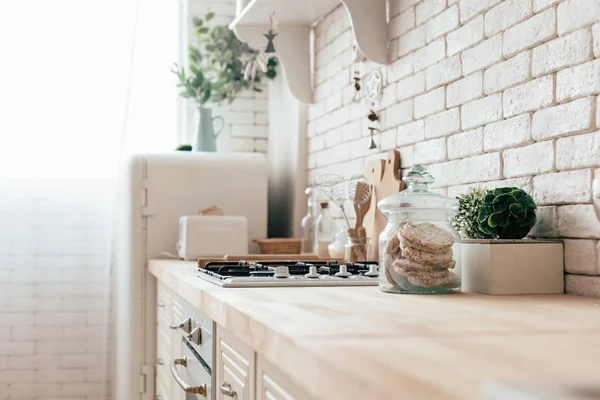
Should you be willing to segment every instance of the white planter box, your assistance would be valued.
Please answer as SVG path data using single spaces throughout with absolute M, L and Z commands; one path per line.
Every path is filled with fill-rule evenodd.
M 461 244 L 462 287 L 464 291 L 495 295 L 524 294 L 556 294 L 564 292 L 563 246 L 562 240 L 537 240 L 524 239 L 520 240 L 466 240 Z

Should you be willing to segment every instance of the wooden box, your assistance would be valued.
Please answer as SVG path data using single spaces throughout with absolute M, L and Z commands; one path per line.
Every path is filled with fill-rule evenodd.
M 464 240 L 461 246 L 461 258 L 462 290 L 485 294 L 499 295 L 524 294 L 558 294 L 564 292 L 563 246 L 562 240 L 539 240 L 524 239 L 520 240 Z

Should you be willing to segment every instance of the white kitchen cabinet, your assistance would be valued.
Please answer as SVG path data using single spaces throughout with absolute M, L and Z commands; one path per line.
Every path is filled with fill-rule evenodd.
M 291 382 L 289 378 L 276 367 L 261 356 L 257 354 L 257 362 L 256 373 L 257 377 L 256 400 L 311 400 L 311 397 Z
M 256 374 L 255 355 L 254 351 L 224 329 L 220 328 L 217 329 L 216 352 L 216 364 L 215 368 L 216 396 L 216 400 L 255 400 L 255 384 Z
M 171 329 L 171 325 L 177 325 L 183 320 L 182 301 L 177 294 L 164 285 L 159 282 L 157 289 L 157 354 L 156 377 L 156 394 L 160 400 L 185 400 L 185 395 L 173 380 L 171 376 L 170 367 L 171 360 L 182 357 L 181 334 L 178 329 Z

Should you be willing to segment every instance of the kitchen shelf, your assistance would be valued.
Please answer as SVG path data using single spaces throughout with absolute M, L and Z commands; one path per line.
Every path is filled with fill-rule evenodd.
M 313 102 L 311 75 L 311 30 L 314 23 L 340 4 L 344 5 L 350 20 L 355 39 L 359 49 L 366 58 L 380 64 L 388 64 L 387 42 L 386 0 L 251 0 L 232 23 L 230 27 L 240 39 L 254 48 L 264 48 L 267 42 L 263 35 L 270 29 L 270 15 L 275 13 L 278 23 L 278 35 L 274 42 L 277 56 L 281 64 L 292 94 L 299 100 L 305 103 Z

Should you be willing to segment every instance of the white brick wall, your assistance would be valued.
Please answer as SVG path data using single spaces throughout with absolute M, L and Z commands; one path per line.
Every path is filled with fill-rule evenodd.
M 504 177 L 511 177 L 535 174 L 551 171 L 554 165 L 553 158 L 554 150 L 552 142 L 546 141 L 519 148 L 507 150 L 503 152 L 504 160 Z
M 50 181 L 22 180 L 0 181 L 0 244 L 0 273 L 3 278 L 0 283 L 0 398 L 21 400 L 59 398 L 64 399 L 100 399 L 103 357 L 110 357 L 109 350 L 100 344 L 108 334 L 108 327 L 104 326 L 104 315 L 108 306 L 105 301 L 109 283 L 107 264 L 109 259 L 108 237 L 114 183 L 106 180 L 54 180 Z M 71 388 L 76 385 L 80 388 L 79 394 L 73 394 Z
M 462 0 L 459 2 L 460 8 L 460 12 L 461 20 L 462 24 L 474 16 L 475 16 L 486 11 L 491 8 L 496 4 L 500 3 L 503 0 Z
M 561 37 L 553 40 L 537 47 L 533 51 L 532 72 L 535 77 L 551 73 L 563 68 L 579 64 L 593 58 L 592 49 L 592 37 L 589 29 L 583 29 L 567 36 Z
M 520 114 L 529 111 L 534 111 L 552 104 L 554 93 L 554 78 L 551 76 L 545 76 L 504 91 L 503 102 L 504 116 L 508 117 Z
M 434 162 L 443 161 L 446 157 L 446 138 L 439 138 L 431 140 L 417 143 L 414 147 L 414 163 L 419 164 L 429 164 Z
M 530 0 L 507 0 L 492 9 L 485 14 L 485 32 L 486 36 L 491 37 L 509 28 L 528 17 L 532 14 L 532 4 Z
M 426 85 L 428 91 L 439 86 L 445 84 L 455 81 L 461 77 L 461 64 L 460 57 L 457 56 L 448 58 L 426 69 Z
M 483 152 L 483 145 L 484 141 L 483 128 L 478 128 L 473 130 L 457 134 L 450 137 L 447 144 L 448 150 L 448 158 L 452 159 L 463 158 Z
M 434 40 L 443 35 L 454 30 L 459 24 L 458 6 L 453 6 L 436 17 L 427 22 L 427 27 L 426 36 L 427 42 Z
M 486 151 L 490 151 L 519 146 L 527 143 L 531 141 L 530 126 L 530 114 L 524 114 L 494 123 L 485 126 L 484 131 L 484 148 Z
M 537 15 L 511 28 L 504 32 L 503 43 L 503 48 L 504 56 L 508 57 L 523 50 L 533 47 L 550 39 L 556 35 L 556 10 L 552 8 Z
M 447 38 L 448 56 L 451 56 L 478 43 L 484 39 L 484 19 L 482 15 L 452 32 L 448 33 Z
M 459 107 L 437 114 L 430 116 L 425 119 L 425 137 L 429 139 L 441 136 L 445 136 L 460 131 L 460 118 Z
M 592 31 L 593 32 L 594 54 L 595 57 L 600 57 L 600 23 L 598 23 L 593 26 Z
M 596 0 L 567 0 L 558 5 L 558 29 L 560 36 L 571 31 L 598 21 L 600 18 L 600 3 Z
M 461 108 L 461 113 L 462 129 L 465 130 L 471 129 L 482 125 L 496 121 L 502 118 L 502 109 L 501 94 L 490 96 L 465 104 Z
M 501 35 L 497 35 L 470 49 L 465 50 L 462 54 L 463 72 L 464 75 L 468 75 L 475 71 L 482 69 L 494 64 L 502 59 L 502 39 Z
M 486 70 L 484 76 L 484 92 L 487 95 L 500 91 L 526 81 L 530 76 L 530 71 L 529 67 L 531 60 L 530 52 L 523 52 L 504 62 L 495 65 Z
M 557 136 L 582 132 L 593 129 L 594 125 L 595 98 L 589 97 L 537 111 L 533 116 L 532 129 L 532 134 L 535 140 L 541 140 Z
M 564 241 L 565 261 L 565 271 L 572 274 L 593 275 L 598 275 L 599 272 L 598 265 L 597 242 L 593 240 L 577 240 L 567 239 Z
M 397 96 L 397 100 L 400 101 L 413 97 L 424 92 L 425 90 L 425 72 L 421 71 L 411 76 L 401 80 L 397 82 L 396 87 Z
M 534 191 L 533 196 L 536 203 L 540 205 L 557 204 L 582 203 L 590 202 L 591 198 L 591 187 L 590 182 L 592 178 L 591 170 L 577 170 L 534 176 L 533 180 L 534 186 Z
M 443 110 L 445 109 L 445 88 L 442 87 L 415 98 L 414 105 L 414 118 L 421 118 Z
M 341 77 L 330 75 L 317 84 L 315 102 L 309 114 L 310 143 L 322 145 L 309 155 L 309 178 L 327 172 L 360 173 L 365 160 L 380 157 L 383 151 L 396 147 L 401 153 L 403 170 L 417 163 L 425 163 L 436 180 L 434 187 L 453 196 L 475 186 L 489 188 L 507 185 L 520 187 L 532 194 L 538 203 L 538 221 L 531 234 L 538 237 L 568 237 L 597 257 L 600 232 L 591 207 L 591 178 L 600 165 L 600 21 L 597 0 L 461 0 L 454 1 L 421 0 L 391 0 L 389 35 L 391 41 L 390 64 L 382 67 L 368 62 L 365 74 L 372 68 L 380 68 L 386 80 L 382 99 L 374 107 L 381 112 L 380 134 L 375 137 L 379 149 L 369 150 L 366 115 L 369 105 L 348 104 L 352 90 L 347 69 L 351 60 L 342 60 Z M 337 10 L 316 27 L 316 42 L 327 44 L 350 29 L 349 22 Z M 573 244 L 568 244 L 567 273 L 599 275 L 593 261 L 582 262 Z M 584 279 L 572 279 L 569 274 L 567 290 L 600 296 L 600 284 Z M 326 50 L 317 49 L 315 63 L 320 69 L 334 62 Z M 329 26 L 337 18 L 336 36 L 327 36 L 319 26 Z M 341 108 L 326 110 L 338 106 L 340 92 L 342 96 Z M 348 144 L 348 150 L 339 150 L 342 144 Z
M 447 86 L 447 107 L 452 107 L 466 103 L 479 98 L 483 96 L 483 72 L 477 72 Z
M 559 71 L 557 75 L 557 80 L 556 95 L 557 101 L 562 102 L 579 97 L 589 95 L 600 93 L 600 79 L 597 78 L 600 76 L 600 59 L 594 60 L 581 65 L 563 70 Z

